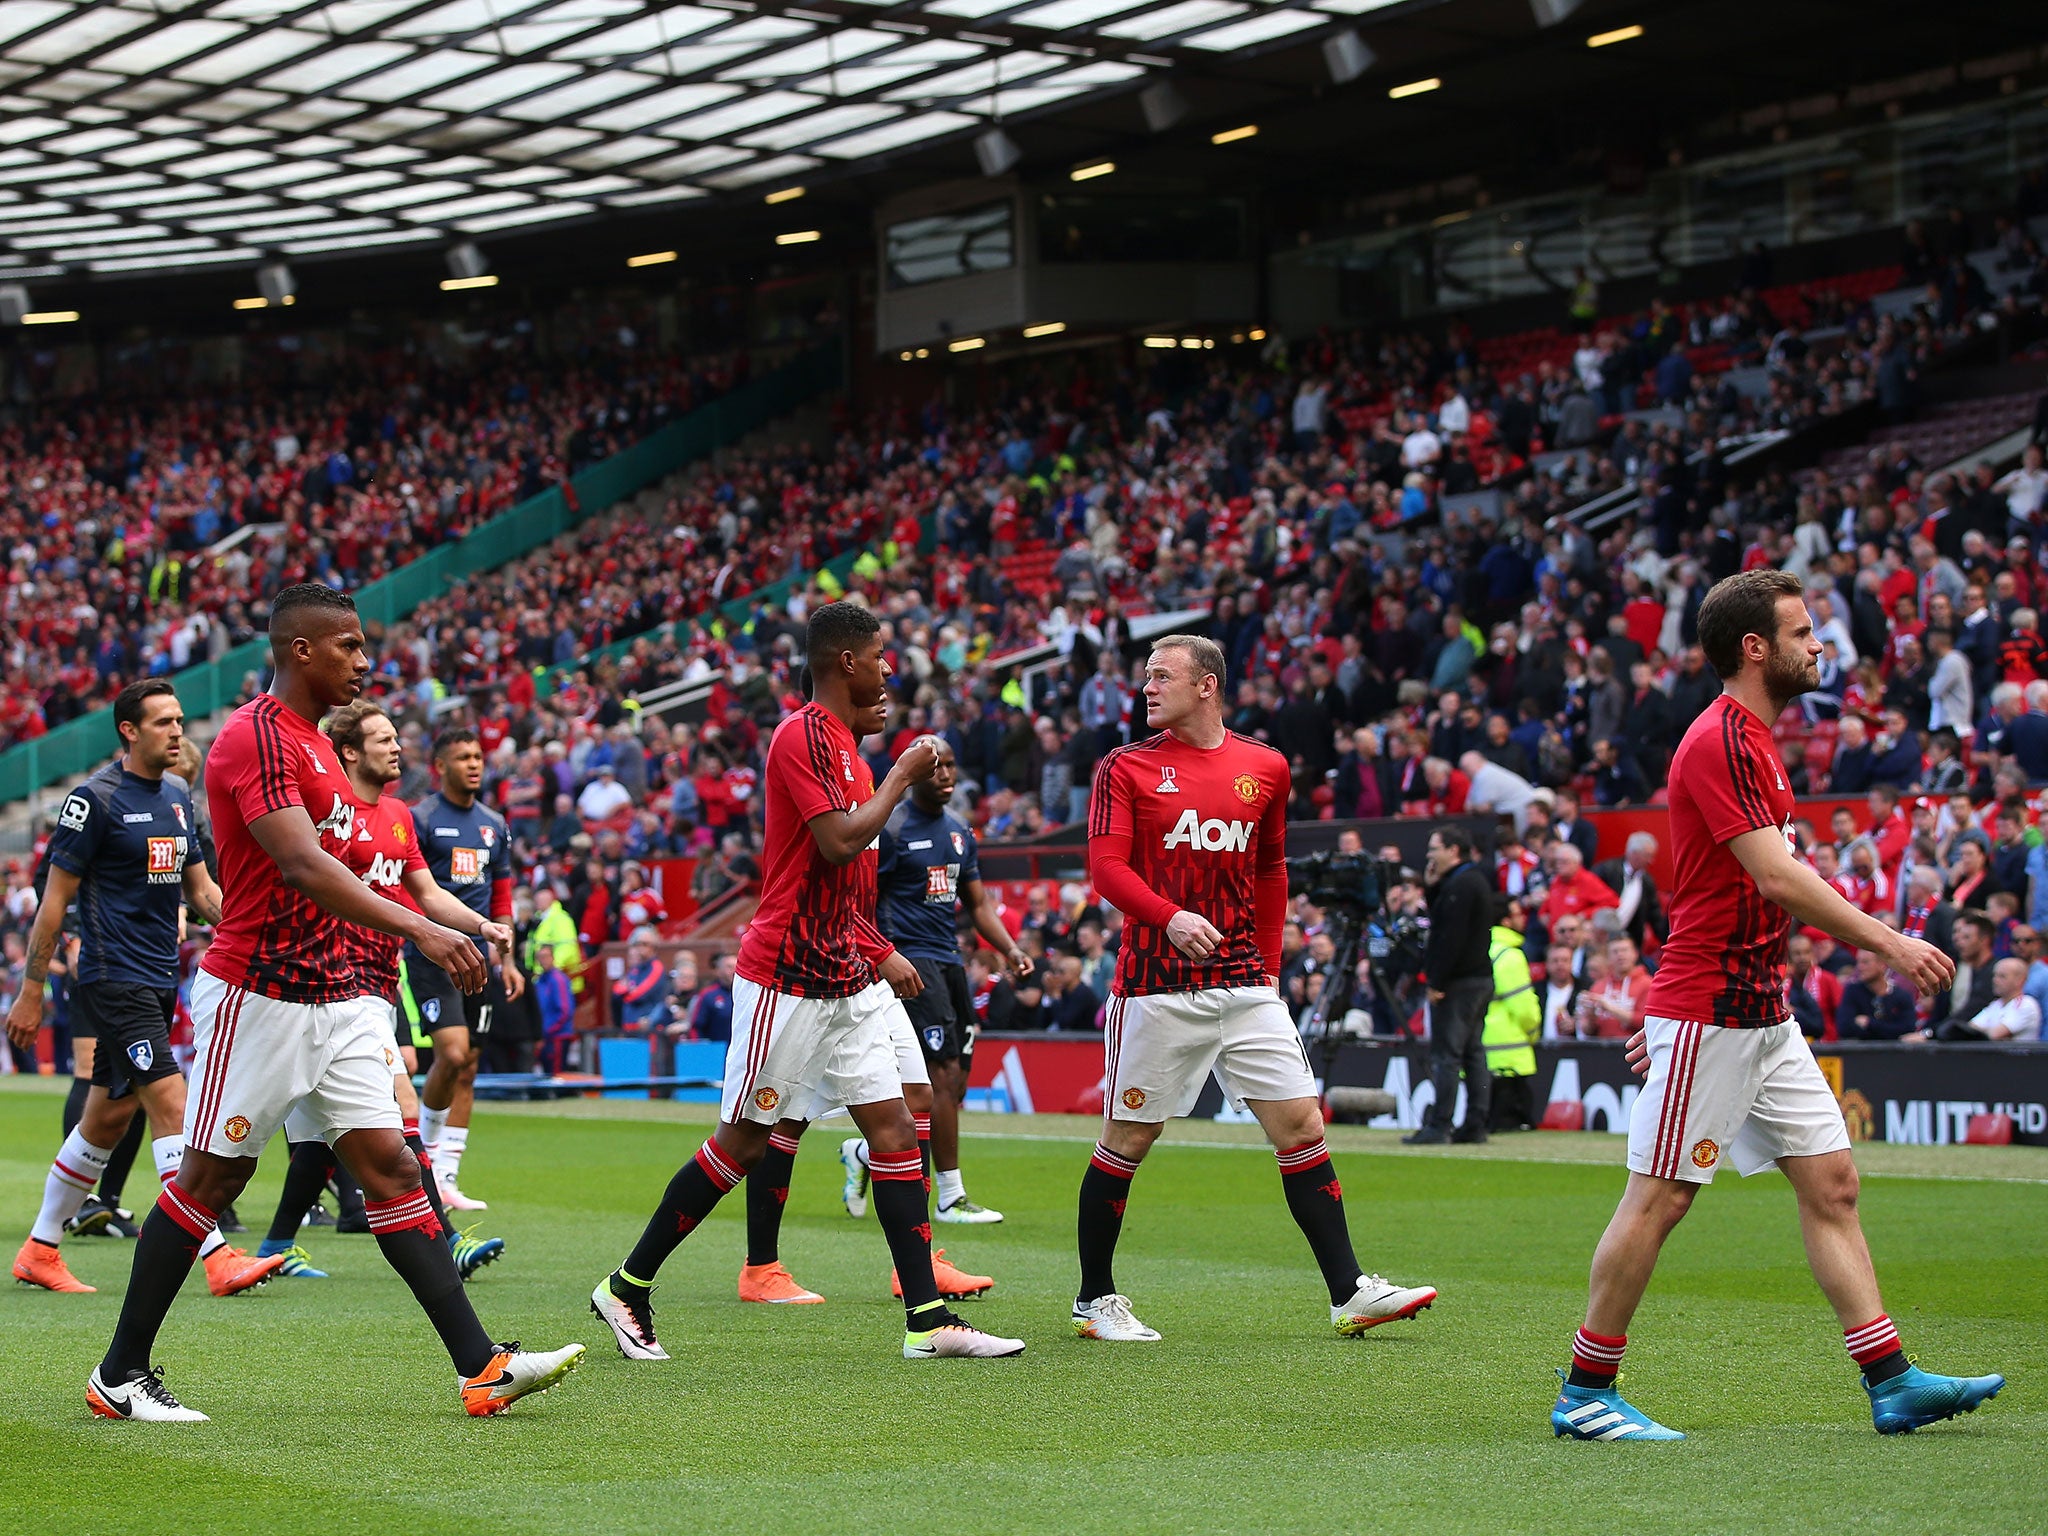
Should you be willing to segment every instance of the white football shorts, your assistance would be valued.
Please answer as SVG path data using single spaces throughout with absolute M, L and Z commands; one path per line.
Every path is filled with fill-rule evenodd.
M 226 982 L 202 969 L 193 981 L 190 1006 L 194 1025 L 193 1094 L 186 1121 L 186 1145 L 220 1156 L 256 1158 L 279 1128 L 288 1126 L 289 1139 L 328 1141 L 357 1129 L 401 1129 L 393 1085 L 391 1018 L 379 999 L 357 998 L 331 1004 L 298 1004 L 271 999 Z
M 1790 1019 L 1768 1028 L 1732 1028 L 1649 1016 L 1645 1021 L 1651 1071 L 1631 1113 L 1627 1164 L 1632 1172 L 1707 1185 L 1726 1159 L 1745 1177 L 1772 1167 L 1778 1158 L 1812 1156 L 1847 1149 L 1851 1143 L 1840 1107 L 1797 1024 Z
M 802 997 L 769 989 L 742 976 L 733 985 L 733 1024 L 721 1096 L 721 1119 L 773 1124 L 785 1118 L 814 1118 L 829 1108 L 901 1098 L 898 1047 L 892 1039 L 890 1014 L 904 1014 L 888 986 L 880 981 L 851 996 L 835 998 Z M 913 1054 L 918 1050 L 906 1016 L 902 1026 Z
M 1111 1119 L 1154 1123 L 1190 1114 L 1212 1069 L 1233 1101 L 1315 1098 L 1317 1089 L 1296 1028 L 1276 989 L 1268 984 L 1110 997 L 1105 1024 L 1105 1112 Z

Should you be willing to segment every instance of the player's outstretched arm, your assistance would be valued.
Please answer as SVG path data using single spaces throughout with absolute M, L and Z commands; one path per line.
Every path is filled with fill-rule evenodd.
M 52 863 L 47 870 L 44 892 L 29 935 L 22 985 L 7 1014 L 6 1031 L 10 1042 L 21 1050 L 33 1048 L 43 1022 L 45 981 L 59 948 L 64 917 L 79 888 L 80 877 Z
M 250 834 L 277 866 L 284 883 L 335 916 L 364 927 L 410 940 L 426 958 L 443 968 L 466 991 L 480 990 L 485 980 L 481 957 L 468 938 L 374 892 L 321 846 L 317 830 L 303 806 L 289 805 L 248 822 Z
M 402 882 L 404 888 L 424 915 L 432 922 L 470 936 L 481 936 L 486 920 L 460 899 L 439 885 L 430 872 L 422 868 L 406 869 Z
M 1851 904 L 1838 890 L 1793 856 L 1781 829 L 1766 826 L 1732 837 L 1727 846 L 1755 881 L 1760 893 L 1803 923 L 1818 927 L 1838 940 L 1859 949 L 1871 949 L 1924 996 L 1947 986 L 1953 981 L 1955 962 L 1935 947 L 1890 928 Z
M 845 865 L 874 843 L 905 794 L 913 784 L 929 778 L 936 769 L 938 758 L 927 737 L 919 739 L 908 747 L 867 802 L 851 810 L 829 810 L 809 819 L 807 824 L 820 851 L 830 864 Z

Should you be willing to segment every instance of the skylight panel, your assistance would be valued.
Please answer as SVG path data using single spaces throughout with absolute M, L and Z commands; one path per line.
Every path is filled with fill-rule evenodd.
M 386 67 L 410 56 L 411 50 L 401 44 L 372 41 L 329 47 L 310 57 L 267 75 L 262 83 L 270 88 L 293 93 L 312 93 L 324 91 L 339 83 Z
M 643 14 L 634 20 L 554 50 L 557 58 L 584 60 L 627 57 L 655 52 L 680 40 L 687 39 L 732 19 L 730 13 L 702 7 L 680 6 L 664 9 L 658 19 Z
M 1244 15 L 1246 7 L 1223 0 L 1184 0 L 1177 4 L 1104 25 L 1098 30 L 1112 36 L 1151 40 L 1179 34 L 1200 26 L 1217 23 Z
M 453 197 L 469 190 L 465 183 L 448 179 L 441 179 L 409 184 L 346 199 L 346 206 L 357 212 L 382 212 Z
M 311 254 L 333 251 L 352 251 L 365 247 L 423 243 L 436 238 L 433 231 L 415 229 L 337 237 L 285 241 L 282 246 L 283 252 L 294 255 Z
M 1259 45 L 1292 33 L 1326 24 L 1325 19 L 1312 11 L 1276 8 L 1236 23 L 1219 27 L 1184 40 L 1186 46 L 1221 52 Z
M 228 176 L 224 179 L 228 184 L 252 191 L 261 190 L 301 181 L 320 171 L 339 168 L 317 162 L 277 162 L 266 168 Z
M 1022 25 L 1060 31 L 1087 27 L 1102 20 L 1134 9 L 1145 0 L 1055 0 L 1050 4 L 1037 6 L 1010 19 Z
M 901 116 L 901 109 L 877 104 L 854 104 L 816 112 L 742 136 L 739 142 L 762 149 L 781 149 L 842 135 Z
M 417 160 L 425 152 L 419 149 L 380 143 L 403 136 L 420 135 L 446 122 L 445 114 L 413 108 L 395 107 L 349 123 L 336 125 L 336 132 L 351 141 L 379 145 L 375 150 L 353 152 L 349 157 L 355 163 L 373 163 L 359 158 L 365 154 L 403 155 Z
M 36 81 L 23 87 L 24 93 L 54 101 L 72 102 L 116 88 L 126 83 L 126 77 L 92 70 L 74 69 L 64 71 L 48 79 Z
M 37 116 L 9 119 L 0 116 L 0 144 L 18 144 L 36 141 L 62 132 L 70 126 L 61 118 Z
M 55 245 L 65 239 L 75 239 L 80 231 L 104 229 L 118 224 L 119 218 L 111 213 L 47 218 L 14 218 L 0 219 L 0 237 L 15 239 L 22 244 L 33 244 L 33 237 L 46 235 L 58 237 L 44 243 Z M 38 206 L 61 207 L 66 205 L 51 204 Z
M 174 233 L 163 225 L 147 224 L 124 228 L 103 228 L 84 233 L 79 232 L 59 233 L 46 236 L 25 233 L 11 237 L 14 245 L 31 249 L 44 249 L 77 245 L 84 238 L 103 246 L 165 239 Z M 72 259 L 79 259 L 74 252 Z
M 983 60 L 910 85 L 901 86 L 886 93 L 891 100 L 962 95 L 1011 85 L 1022 79 L 1065 65 L 1071 61 L 1060 56 L 1027 50 L 1019 50 Z
M 710 139 L 724 136 L 822 103 L 823 98 L 796 92 L 767 91 L 666 125 L 661 131 L 666 135 L 686 139 Z
M 497 61 L 486 55 L 455 49 L 422 52 L 409 60 L 341 87 L 338 94 L 351 98 L 380 102 L 389 102 L 426 93 L 452 81 L 493 66 Z
M 412 8 L 416 0 L 337 0 L 320 12 L 311 24 L 323 27 L 336 34 L 351 34 L 375 29 L 385 21 Z
M 295 209 L 273 206 L 267 208 L 220 216 L 180 220 L 189 228 L 200 233 L 213 233 L 305 223 L 315 223 L 330 216 L 325 209 Z
M 273 247 L 286 240 L 300 238 L 312 232 L 303 227 L 296 227 L 297 221 L 274 221 L 268 225 L 244 230 L 237 238 L 247 243 Z M 374 219 L 328 220 L 318 225 L 318 233 L 324 237 L 369 233 L 392 228 L 388 220 Z
M 508 208 L 530 206 L 534 200 L 526 193 L 501 191 L 402 210 L 399 216 L 415 223 L 444 222 L 466 217 L 478 216 Z
M 498 159 L 521 161 L 540 160 L 582 147 L 596 140 L 598 135 L 583 129 L 561 126 L 540 131 L 493 147 L 491 154 Z
M 1402 3 L 1402 0 L 1316 0 L 1317 9 L 1348 15 L 1360 15 Z
M 127 255 L 113 259 L 91 261 L 91 271 L 105 273 L 152 273 L 162 268 L 183 268 L 222 265 L 253 260 L 263 254 L 255 248 L 237 247 L 186 254 L 174 254 L 163 248 L 146 256 Z
M 163 186 L 91 196 L 89 200 L 93 206 L 104 209 L 142 208 L 150 215 L 159 215 L 167 205 L 207 200 L 216 195 L 216 189 L 202 183 L 176 186 Z
M 670 152 L 674 147 L 672 142 L 645 135 L 629 135 L 592 145 L 564 158 L 564 164 L 579 170 L 600 170 Z
M 180 174 L 197 178 L 211 178 L 274 163 L 274 157 L 266 152 L 242 149 L 221 152 L 188 161 L 176 168 Z
M 544 122 L 563 120 L 580 120 L 587 111 L 632 93 L 649 91 L 661 83 L 658 76 L 622 71 L 607 71 L 580 79 L 520 102 L 507 105 L 502 109 L 505 115 L 529 121 Z
M 167 79 L 141 80 L 102 99 L 109 106 L 127 112 L 151 111 L 182 101 L 195 93 L 199 87 Z
M 497 188 L 506 188 L 526 186 L 563 179 L 568 173 L 558 168 L 535 165 L 530 165 L 507 171 L 494 172 L 477 178 L 479 185 Z
M 690 186 L 671 186 L 618 195 L 606 200 L 612 207 L 639 207 L 657 204 L 698 199 L 710 195 L 702 189 Z
M 46 150 L 65 154 L 90 155 L 136 141 L 137 135 L 126 130 L 113 128 L 96 128 L 47 140 L 42 144 Z
M 0 6 L 0 45 L 68 13 L 73 7 L 51 0 L 8 0 Z
M 95 60 L 95 67 L 130 74 L 155 73 L 194 54 L 227 42 L 242 35 L 245 29 L 225 22 L 201 19 L 181 20 L 147 36 L 121 46 Z
M 456 220 L 456 227 L 466 233 L 483 233 L 494 230 L 550 221 L 596 212 L 596 205 L 584 202 L 569 201 L 548 203 L 536 207 Z
M 899 42 L 901 37 L 893 34 L 856 28 L 836 32 L 775 51 L 760 58 L 741 63 L 724 72 L 721 79 L 761 79 L 794 77 L 828 70 Z
M 752 158 L 748 151 L 724 146 L 708 146 L 661 161 L 635 167 L 635 176 L 658 180 L 680 179 L 718 169 Z
M 218 242 L 198 237 L 145 241 L 132 245 L 109 243 L 60 249 L 54 253 L 54 259 L 66 262 L 94 261 L 105 258 L 121 258 L 144 253 L 163 254 L 218 249 Z
M 282 104 L 287 98 L 272 92 L 249 89 L 232 89 L 210 98 L 196 102 L 184 109 L 193 116 L 210 122 L 229 123 Z
M 495 5 L 489 0 L 452 0 L 419 16 L 408 18 L 385 30 L 384 35 L 394 38 L 439 41 L 490 30 L 514 16 L 524 15 L 532 9 L 532 4 L 510 3 Z
M 249 77 L 298 57 L 330 41 L 312 33 L 285 28 L 256 31 L 245 39 L 208 56 L 186 62 L 173 72 L 180 78 L 211 84 L 224 84 Z
M 570 64 L 542 62 L 507 66 L 481 78 L 442 92 L 428 99 L 426 105 L 454 112 L 469 113 L 485 110 L 501 102 L 547 88 L 575 75 L 577 71 Z
M 816 168 L 820 164 L 819 160 L 803 155 L 783 155 L 753 162 L 722 173 L 706 176 L 705 183 L 723 190 L 730 190 L 767 180 L 788 178 Z
M 817 154 L 850 160 L 884 152 L 975 126 L 985 120 L 948 111 L 927 111 L 906 116 L 901 120 L 814 147 Z
M 117 6 L 97 5 L 79 10 L 72 18 L 9 49 L 8 57 L 46 64 L 63 64 L 110 43 L 147 24 L 152 18 L 148 12 L 126 10 Z
M 140 167 L 166 160 L 188 157 L 200 152 L 203 147 L 197 140 L 182 138 L 164 138 L 142 141 L 129 146 L 113 150 L 101 156 L 106 162 L 125 167 Z
M 1011 8 L 1018 0 L 938 0 L 924 8 L 935 14 L 963 18 L 980 18 Z M 870 3 L 881 3 L 881 0 L 870 0 Z
M 349 194 L 373 191 L 398 184 L 404 179 L 392 171 L 371 170 L 348 173 L 283 188 L 285 195 L 302 201 L 330 203 Z
M 593 114 L 584 119 L 588 126 L 605 131 L 633 131 L 647 128 L 717 103 L 729 100 L 741 92 L 738 86 L 705 83 L 676 86 L 622 106 Z
M 110 193 L 137 188 L 163 185 L 162 177 L 139 172 L 117 175 L 98 174 L 65 180 L 49 182 L 39 189 L 50 197 L 64 197 Z

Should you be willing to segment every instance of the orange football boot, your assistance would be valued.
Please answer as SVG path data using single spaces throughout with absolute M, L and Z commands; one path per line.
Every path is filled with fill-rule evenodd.
M 948 1300 L 960 1300 L 978 1297 L 991 1290 L 996 1282 L 990 1277 L 969 1275 L 944 1259 L 945 1249 L 935 1249 L 932 1254 L 932 1265 L 935 1281 L 941 1297 Z M 891 1278 L 892 1295 L 901 1300 L 903 1294 L 897 1272 L 892 1267 Z
M 826 1298 L 799 1285 L 781 1263 L 777 1262 L 761 1265 L 744 1265 L 738 1277 L 738 1296 L 741 1301 L 777 1304 L 809 1304 L 821 1302 Z
M 59 1248 L 30 1238 L 25 1241 L 14 1262 L 12 1272 L 16 1280 L 59 1293 L 94 1293 L 97 1289 L 80 1281 L 70 1272 Z
M 204 1263 L 209 1288 L 215 1296 L 232 1296 L 262 1284 L 287 1261 L 288 1254 L 277 1254 L 253 1259 L 242 1249 L 223 1245 L 205 1258 Z

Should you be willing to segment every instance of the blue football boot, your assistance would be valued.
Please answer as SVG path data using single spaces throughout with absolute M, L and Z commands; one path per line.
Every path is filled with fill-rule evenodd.
M 1972 1411 L 2003 1389 L 2006 1379 L 1996 1374 L 1974 1377 L 1957 1377 L 1932 1374 L 1911 1365 L 1904 1373 L 1873 1386 L 1866 1379 L 1863 1384 L 1871 1400 L 1874 1424 L 1880 1434 L 1910 1433 L 1917 1428 Z
M 1613 1386 L 1602 1388 L 1570 1385 L 1565 1371 L 1557 1372 L 1564 1380 L 1549 1419 L 1555 1436 L 1596 1441 L 1676 1441 L 1686 1439 L 1683 1433 L 1657 1423 L 1625 1400 Z

